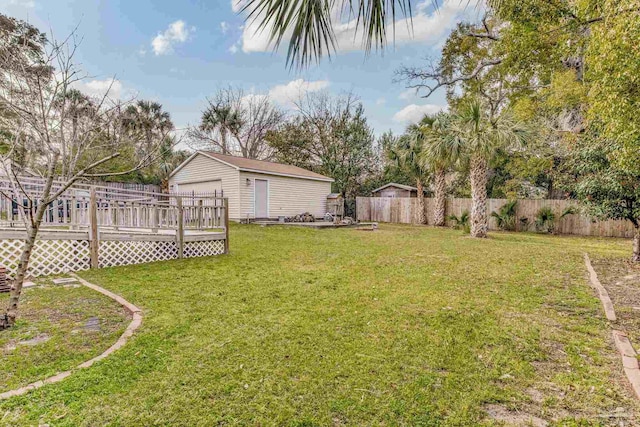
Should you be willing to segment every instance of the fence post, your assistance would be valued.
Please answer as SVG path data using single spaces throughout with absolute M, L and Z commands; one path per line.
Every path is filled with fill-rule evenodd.
M 72 192 L 71 199 L 70 220 L 70 228 L 73 230 L 77 228 L 78 221 L 77 202 L 76 193 L 74 189 Z
M 183 214 L 183 206 L 181 197 L 177 197 L 177 223 L 178 221 L 176 235 L 178 251 L 178 258 L 184 258 L 184 237 Z
M 89 212 L 89 232 L 90 254 L 90 267 L 93 269 L 98 268 L 99 264 L 99 239 L 98 230 L 97 207 L 97 200 L 95 187 L 91 187 L 90 193 Z
M 119 210 L 120 208 L 119 203 L 117 200 L 115 203 L 115 208 L 113 211 L 113 218 L 114 230 L 118 231 L 119 229 Z
M 153 234 L 158 232 L 159 224 L 159 214 L 158 207 L 155 203 L 152 208 L 152 220 L 153 226 L 152 230 Z
M 201 198 L 198 202 L 197 222 L 197 227 L 200 231 L 203 227 L 203 201 Z
M 224 249 L 224 253 L 227 254 L 229 253 L 229 224 L 228 199 L 224 197 L 223 201 L 224 217 L 224 228 L 225 232 Z

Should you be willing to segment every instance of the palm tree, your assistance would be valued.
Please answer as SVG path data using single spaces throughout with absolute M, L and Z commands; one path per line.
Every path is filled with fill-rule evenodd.
M 162 141 L 170 131 L 175 128 L 168 112 L 162 110 L 162 105 L 156 102 L 140 100 L 133 105 L 128 106 L 125 112 L 124 124 L 128 130 L 140 136 L 145 143 L 144 152 L 148 153 L 153 146 L 155 141 Z
M 434 225 L 439 226 L 444 226 L 446 222 L 446 173 L 459 160 L 461 146 L 460 142 L 450 130 L 450 125 L 451 119 L 449 114 L 442 112 L 435 115 L 427 115 L 421 120 L 420 125 L 425 135 L 425 147 L 421 160 L 431 169 L 434 180 Z
M 334 27 L 341 24 L 336 18 L 336 12 L 346 12 L 356 21 L 357 33 L 362 34 L 364 48 L 368 53 L 372 48 L 379 49 L 385 48 L 387 34 L 387 25 L 394 22 L 397 15 L 411 16 L 412 0 L 339 0 L 335 2 L 326 0 L 246 0 L 243 10 L 248 13 L 247 20 L 249 24 L 256 22 L 256 32 L 267 31 L 275 47 L 279 46 L 285 36 L 290 37 L 286 62 L 290 66 L 296 64 L 300 67 L 306 67 L 310 62 L 319 60 L 323 55 L 329 55 L 338 48 Z
M 397 141 L 396 145 L 389 150 L 389 156 L 390 160 L 394 161 L 399 169 L 403 171 L 414 180 L 417 190 L 418 215 L 417 219 L 418 223 L 422 224 L 426 223 L 425 209 L 424 204 L 424 184 L 429 180 L 429 166 L 422 161 L 424 156 L 425 142 L 425 134 L 419 125 L 412 125 L 407 128 L 406 133 Z
M 232 154 L 229 144 L 229 134 L 237 134 L 242 126 L 242 121 L 240 113 L 229 105 L 215 104 L 211 103 L 203 113 L 199 127 L 201 131 L 213 133 L 218 132 L 220 136 L 219 146 L 223 154 Z
M 488 226 L 487 201 L 488 164 L 500 149 L 509 149 L 523 145 L 527 140 L 529 133 L 525 126 L 514 119 L 508 110 L 496 116 L 492 115 L 479 98 L 473 98 L 462 103 L 456 112 L 450 126 L 450 130 L 460 143 L 460 151 L 469 163 L 472 198 L 471 221 L 471 237 L 487 237 Z
M 83 119 L 89 118 L 96 113 L 98 107 L 94 101 L 88 96 L 76 89 L 71 88 L 60 93 L 55 100 L 54 105 L 57 109 L 59 120 L 70 120 L 71 124 L 70 128 L 71 134 L 63 138 L 60 148 L 62 160 L 60 173 L 62 177 L 67 177 L 69 171 L 74 168 L 74 162 L 77 158 L 75 151 L 80 148 L 68 145 L 67 141 L 77 141 L 79 132 L 88 132 L 87 129 L 80 130 Z

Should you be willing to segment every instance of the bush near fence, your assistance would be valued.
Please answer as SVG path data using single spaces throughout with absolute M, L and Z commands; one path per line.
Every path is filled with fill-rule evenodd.
M 371 221 L 395 223 L 417 224 L 417 198 L 357 197 L 356 206 L 357 219 L 361 221 Z M 634 233 L 634 227 L 629 221 L 617 220 L 598 221 L 578 210 L 578 213 L 557 220 L 555 229 L 557 233 L 587 236 L 616 237 L 632 238 Z M 526 199 L 519 199 L 516 209 L 516 219 L 518 230 L 523 231 L 519 220 L 524 217 L 529 219 L 529 223 L 534 223 L 537 212 L 543 207 L 550 207 L 558 218 L 564 210 L 572 206 L 579 207 L 578 202 L 574 200 Z M 471 211 L 471 199 L 463 198 L 448 198 L 446 205 L 446 215 L 459 215 L 466 210 Z M 487 202 L 490 230 L 498 230 L 495 219 L 490 217 L 492 211 L 496 211 L 509 200 L 505 199 L 488 199 Z M 434 198 L 425 198 L 425 213 L 427 220 L 427 224 L 433 224 L 434 208 Z M 533 230 L 533 225 L 528 229 Z

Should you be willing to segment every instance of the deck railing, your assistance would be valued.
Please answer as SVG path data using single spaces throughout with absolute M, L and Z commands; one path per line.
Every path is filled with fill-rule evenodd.
M 75 229 L 91 226 L 89 213 L 91 204 L 96 204 L 97 225 L 101 227 L 149 229 L 155 231 L 162 229 L 178 230 L 178 210 L 182 210 L 183 227 L 187 229 L 199 229 L 226 228 L 225 219 L 224 193 L 220 191 L 206 192 L 162 193 L 142 191 L 79 183 L 67 190 L 55 201 L 49 204 L 43 220 L 43 227 L 67 227 Z M 4 195 L 0 203 L 0 226 L 19 227 L 23 225 L 21 205 L 27 208 L 31 204 L 36 207 L 38 198 L 42 193 L 44 182 L 36 178 L 21 178 L 19 187 L 15 186 L 8 180 L 0 179 L 0 190 L 6 195 L 11 195 L 11 201 Z M 53 192 L 62 187 L 63 182 L 54 182 Z
M 63 192 L 59 198 L 48 205 L 30 266 L 30 274 L 39 275 L 118 265 L 123 265 L 178 258 L 215 255 L 229 252 L 228 201 L 220 192 L 169 194 L 78 184 Z M 15 272 L 26 234 L 22 217 L 24 208 L 34 210 L 43 188 L 41 181 L 25 179 L 20 182 L 20 188 L 13 188 L 11 182 L 0 179 L 3 202 L 0 213 L 0 264 L 4 264 L 11 274 Z M 56 182 L 52 191 L 56 191 L 64 184 Z

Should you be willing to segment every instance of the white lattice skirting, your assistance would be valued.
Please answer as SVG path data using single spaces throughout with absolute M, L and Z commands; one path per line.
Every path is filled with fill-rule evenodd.
M 90 268 L 90 263 L 89 244 L 88 240 L 37 240 L 30 259 L 29 274 L 33 276 L 40 276 L 85 270 Z M 0 264 L 4 265 L 10 275 L 15 275 L 17 268 L 24 244 L 24 240 L 18 239 L 2 239 L 0 242 Z
M 177 258 L 177 246 L 175 242 L 171 241 L 101 241 L 99 253 L 99 268 L 145 263 L 168 260 Z
M 90 253 L 88 240 L 61 240 L 38 240 L 32 253 L 29 269 L 29 274 L 36 277 L 90 269 Z M 169 260 L 178 258 L 178 249 L 175 241 L 141 241 L 101 240 L 99 250 L 99 268 Z M 5 266 L 9 275 L 15 275 L 24 243 L 23 239 L 0 239 L 0 264 Z M 224 240 L 186 241 L 184 247 L 184 257 L 188 258 L 219 255 L 224 253 Z
M 201 241 L 189 242 L 185 243 L 184 250 L 184 257 L 187 258 L 219 255 L 224 253 L 224 240 L 211 240 L 209 241 Z

